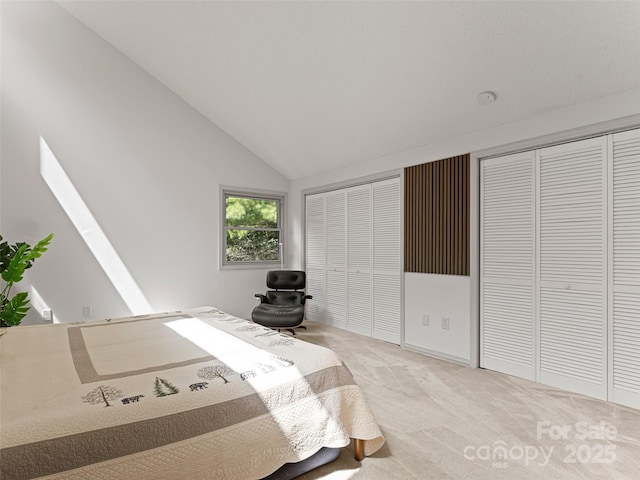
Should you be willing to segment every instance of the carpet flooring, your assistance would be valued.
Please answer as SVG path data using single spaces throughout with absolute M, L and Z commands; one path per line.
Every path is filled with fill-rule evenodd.
M 334 349 L 349 367 L 368 400 L 386 439 L 381 450 L 360 462 L 354 461 L 352 447 L 344 448 L 338 460 L 302 476 L 301 480 L 353 480 L 467 479 L 471 480 L 500 479 L 510 480 L 603 479 L 640 480 L 640 411 L 487 370 L 470 368 L 402 349 L 398 346 L 313 322 L 305 322 L 308 331 L 299 330 L 298 338 Z

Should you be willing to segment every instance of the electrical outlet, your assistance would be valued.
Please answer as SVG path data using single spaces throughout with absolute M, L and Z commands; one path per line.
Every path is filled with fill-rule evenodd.
M 450 319 L 447 317 L 442 317 L 441 320 L 441 328 L 445 330 L 449 330 L 450 326 Z
M 430 318 L 429 314 L 423 314 L 422 317 L 422 325 L 425 326 L 429 326 L 430 324 Z
M 82 316 L 85 318 L 90 317 L 92 313 L 92 310 L 90 305 L 88 305 L 82 307 Z
M 46 309 L 42 310 L 42 317 L 43 321 L 47 322 L 51 322 L 53 321 L 53 317 L 52 310 L 50 309 Z

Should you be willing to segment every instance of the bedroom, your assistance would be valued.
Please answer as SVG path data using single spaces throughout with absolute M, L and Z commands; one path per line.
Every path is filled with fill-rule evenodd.
M 145 11 L 143 4 L 125 3 L 121 12 L 93 2 L 68 3 L 2 2 L 2 108 L 1 233 L 7 239 L 34 241 L 52 231 L 56 236 L 50 252 L 27 277 L 34 306 L 26 323 L 41 323 L 40 311 L 49 308 L 58 322 L 141 314 L 148 304 L 155 312 L 210 305 L 246 319 L 255 303 L 254 293 L 264 291 L 265 270 L 220 269 L 220 186 L 283 192 L 287 195 L 285 254 L 288 267 L 303 266 L 302 192 L 330 185 L 344 185 L 405 167 L 571 131 L 574 139 L 590 126 L 601 126 L 601 132 L 639 125 L 640 86 L 637 2 L 608 5 L 596 3 L 568 33 L 570 41 L 557 43 L 573 7 L 549 4 L 547 42 L 538 51 L 533 27 L 526 32 L 531 65 L 549 58 L 558 68 L 566 62 L 568 73 L 547 71 L 516 87 L 503 78 L 511 71 L 492 73 L 498 56 L 531 73 L 519 59 L 521 52 L 487 42 L 470 67 L 452 67 L 448 74 L 479 77 L 471 86 L 445 81 L 425 83 L 422 94 L 431 100 L 415 100 L 416 85 L 389 86 L 397 94 L 378 104 L 372 102 L 387 77 L 382 73 L 397 67 L 426 73 L 431 65 L 444 66 L 437 54 L 418 61 L 421 51 L 407 49 L 405 42 L 423 38 L 412 21 L 405 37 L 400 33 L 412 12 L 392 15 L 383 4 L 364 16 L 346 5 L 337 15 L 316 4 L 290 13 L 287 34 L 302 36 L 297 48 L 286 49 L 288 37 L 274 34 L 281 11 L 246 4 L 238 14 L 230 4 L 217 13 L 217 24 L 226 37 L 197 33 L 215 43 L 215 61 L 235 75 L 221 78 L 189 43 L 195 37 L 182 37 L 163 22 L 196 22 L 201 13 L 179 3 Z M 470 277 L 442 278 L 430 275 L 405 276 L 405 326 L 430 303 L 442 301 L 441 311 L 451 319 L 453 331 L 461 325 L 469 335 L 464 342 L 442 343 L 441 355 L 473 360 L 471 314 L 459 315 L 458 308 L 469 312 L 477 294 Z M 100 257 L 72 221 L 74 205 L 63 207 L 54 190 L 69 183 L 91 215 L 136 284 L 127 288 L 106 274 Z M 495 18 L 496 25 L 511 25 L 510 36 L 528 15 L 542 23 L 545 15 L 531 7 L 496 4 L 483 18 Z M 484 28 L 471 29 L 482 7 L 465 5 L 473 14 L 463 15 L 465 9 L 439 10 L 438 21 L 458 16 L 468 32 L 460 41 L 480 40 Z M 41 173 L 42 151 L 50 152 L 66 173 L 67 182 L 48 184 Z M 499 100 L 485 108 L 477 104 L 476 95 L 487 89 L 495 90 Z M 347 39 L 362 57 L 338 55 Z M 416 112 L 412 105 L 438 113 L 438 122 L 426 123 L 425 112 Z M 264 143 L 242 137 L 243 125 L 249 125 Z M 186 71 L 179 90 L 167 87 L 181 71 Z M 362 38 L 347 27 L 367 20 Z M 544 77 L 555 98 L 535 85 Z M 319 63 L 314 65 L 304 48 L 311 48 Z M 335 113 L 348 104 L 354 116 Z M 300 70 L 290 70 L 289 57 L 299 62 Z M 219 128 L 207 115 L 227 120 Z M 306 15 L 327 20 L 329 26 L 307 19 Z M 175 59 L 170 64 L 153 52 L 160 52 Z M 216 91 L 209 105 L 210 81 Z M 264 57 L 244 56 L 255 49 Z M 380 83 L 364 81 L 380 74 Z M 294 163 L 295 158 L 307 156 L 305 163 Z M 377 54 L 388 63 L 374 63 Z M 90 28 L 68 12 L 81 16 Z M 468 123 L 455 115 L 468 114 Z M 385 141 L 388 130 L 397 136 Z M 296 90 L 286 79 L 297 80 Z M 336 70 L 318 70 L 330 64 Z M 83 306 L 91 307 L 83 318 Z

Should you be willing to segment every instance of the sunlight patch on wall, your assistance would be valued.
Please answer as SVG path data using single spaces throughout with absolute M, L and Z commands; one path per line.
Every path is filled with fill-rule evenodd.
M 136 315 L 149 313 L 153 310 L 137 284 L 83 200 L 44 139 L 40 136 L 40 167 L 41 175 L 71 221 L 132 314 Z
M 51 310 L 46 302 L 39 293 L 35 287 L 32 285 L 30 286 L 29 297 L 30 303 L 36 312 L 37 311 L 39 316 L 42 317 L 43 311 L 46 310 Z M 60 320 L 56 317 L 54 311 L 52 319 L 53 323 L 60 323 Z

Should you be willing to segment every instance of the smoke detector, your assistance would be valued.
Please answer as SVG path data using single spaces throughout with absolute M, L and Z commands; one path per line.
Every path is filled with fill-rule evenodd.
M 487 105 L 491 104 L 495 102 L 497 97 L 495 93 L 491 91 L 484 91 L 479 94 L 477 98 L 479 104 L 482 105 Z

